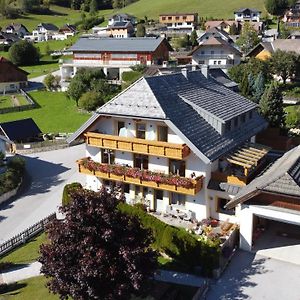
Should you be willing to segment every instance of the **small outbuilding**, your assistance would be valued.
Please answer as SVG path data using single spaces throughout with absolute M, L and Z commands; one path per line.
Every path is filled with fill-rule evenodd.
M 0 123 L 0 135 L 4 136 L 15 143 L 21 143 L 33 141 L 36 139 L 40 138 L 40 137 L 42 133 L 40 129 L 34 121 L 33 119 L 29 118 L 28 119 L 24 119 L 10 122 Z

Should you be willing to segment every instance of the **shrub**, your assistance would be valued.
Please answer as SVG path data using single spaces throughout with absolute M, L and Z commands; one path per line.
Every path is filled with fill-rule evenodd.
M 159 251 L 164 252 L 180 263 L 185 264 L 191 272 L 196 266 L 201 266 L 204 275 L 212 275 L 212 270 L 218 267 L 219 256 L 220 252 L 219 247 L 219 241 L 214 241 L 201 239 L 197 236 L 191 234 L 182 229 L 168 225 L 147 213 L 138 207 L 136 206 L 132 206 L 122 203 L 117 207 L 123 212 L 138 217 L 145 228 L 151 229 L 154 239 L 152 246 L 154 249 Z
M 24 173 L 25 169 L 25 160 L 22 158 L 17 156 L 8 161 L 7 168 L 6 172 L 0 175 L 0 195 L 1 195 L 16 188 L 20 183 Z
M 81 96 L 78 102 L 78 106 L 88 111 L 93 111 L 104 104 L 104 102 L 101 96 L 101 94 L 94 91 L 88 91 Z
M 75 190 L 80 189 L 82 189 L 82 185 L 80 183 L 76 182 L 73 183 L 65 185 L 63 192 L 62 201 L 62 206 L 65 206 L 70 204 L 71 202 L 71 198 L 70 193 Z
M 39 51 L 32 43 L 25 40 L 21 40 L 21 41 L 15 43 L 10 47 L 9 51 L 9 55 L 10 59 L 14 64 L 19 65 L 31 65 L 36 64 L 39 62 L 40 54 L 39 56 Z

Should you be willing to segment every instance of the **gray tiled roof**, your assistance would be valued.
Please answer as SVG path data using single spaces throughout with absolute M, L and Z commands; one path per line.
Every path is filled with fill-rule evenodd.
M 117 52 L 115 51 L 122 52 L 151 52 L 155 51 L 160 44 L 164 41 L 164 38 L 159 37 L 157 38 L 150 38 L 146 37 L 138 38 L 115 38 L 103 37 L 99 38 L 95 37 L 91 38 L 89 37 L 83 38 L 82 36 L 75 44 L 69 48 L 69 51 L 92 51 L 99 52 L 106 51 Z
M 153 118 L 168 120 L 176 127 L 183 137 L 196 147 L 202 154 L 210 160 L 214 160 L 240 144 L 260 131 L 266 126 L 266 122 L 256 113 L 254 113 L 251 122 L 246 122 L 241 127 L 222 135 L 202 117 L 199 114 L 199 110 L 203 110 L 221 118 L 227 120 L 246 112 L 256 108 L 255 104 L 214 81 L 205 78 L 200 71 L 188 72 L 188 79 L 181 73 L 151 77 L 142 78 L 126 90 L 97 110 L 98 114 L 105 114 Z
M 213 190 L 224 192 L 226 192 L 231 195 L 235 195 L 241 190 L 241 186 L 231 184 L 225 183 L 227 182 L 222 182 L 215 180 L 213 180 L 211 179 L 208 184 L 207 188 Z
M 243 188 L 239 194 L 230 202 L 229 201 L 228 207 L 232 207 L 242 202 L 246 201 L 258 192 L 263 191 L 289 195 L 294 196 L 300 197 L 300 146 L 298 146 L 286 153 L 280 158 L 264 173 L 260 176 L 254 179 L 250 184 Z

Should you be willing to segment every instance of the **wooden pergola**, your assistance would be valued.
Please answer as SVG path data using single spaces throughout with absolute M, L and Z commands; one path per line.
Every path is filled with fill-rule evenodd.
M 256 168 L 259 164 L 262 158 L 269 152 L 271 148 L 268 147 L 260 144 L 254 143 L 245 143 L 244 145 L 238 148 L 231 152 L 225 157 L 224 158 L 230 163 L 235 165 L 242 166 L 244 169 L 244 176 L 248 176 L 250 170 Z

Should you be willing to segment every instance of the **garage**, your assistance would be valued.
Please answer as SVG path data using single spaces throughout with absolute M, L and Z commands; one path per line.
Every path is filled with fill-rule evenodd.
M 293 263 L 300 264 L 300 145 L 289 151 L 275 161 L 271 167 L 260 176 L 256 178 L 241 190 L 225 207 L 231 209 L 237 206 L 242 206 L 239 217 L 240 227 L 240 248 L 249 251 L 254 251 L 259 254 Z
M 258 254 L 280 260 L 300 265 L 300 225 L 291 224 L 272 220 L 256 216 L 254 216 L 253 226 L 254 225 L 252 242 L 253 240 L 252 250 Z

